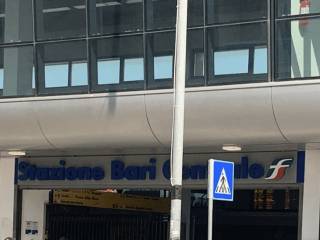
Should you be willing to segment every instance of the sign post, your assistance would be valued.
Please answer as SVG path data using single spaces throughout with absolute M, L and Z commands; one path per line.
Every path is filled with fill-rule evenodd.
M 207 193 L 208 199 L 208 240 L 212 240 L 213 230 L 212 232 L 213 224 L 213 200 L 224 201 L 233 201 L 234 193 L 234 163 L 232 162 L 218 160 L 210 159 L 208 163 L 208 195 Z

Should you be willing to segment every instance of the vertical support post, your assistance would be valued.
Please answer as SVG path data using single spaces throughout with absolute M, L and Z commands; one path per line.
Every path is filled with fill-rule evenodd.
M 302 207 L 302 215 L 300 220 L 301 224 L 301 230 L 299 231 L 300 235 L 298 239 L 301 240 L 319 240 L 319 219 L 320 215 L 319 211 L 320 203 L 320 188 L 319 184 L 320 180 L 320 173 L 319 175 L 320 167 L 320 150 L 316 149 L 306 149 L 305 166 L 305 177 L 303 193 L 303 200 L 301 205 L 300 203 L 300 207 Z
M 182 187 L 183 150 L 184 122 L 184 107 L 185 89 L 186 67 L 186 55 L 187 33 L 187 18 L 188 0 L 177 0 L 177 16 L 176 31 L 175 54 L 174 79 L 174 102 L 173 111 L 174 109 L 173 118 L 172 136 L 171 159 L 171 184 L 172 188 L 171 193 L 171 207 L 170 230 L 170 240 L 181 240 L 181 209 Z
M 208 187 L 207 191 L 208 203 L 208 240 L 212 240 L 213 232 L 213 161 L 211 158 L 208 163 Z
M 13 238 L 14 236 L 14 226 L 15 192 L 15 157 L 4 156 L 0 154 L 0 187 L 2 194 L 0 198 L 0 239 Z

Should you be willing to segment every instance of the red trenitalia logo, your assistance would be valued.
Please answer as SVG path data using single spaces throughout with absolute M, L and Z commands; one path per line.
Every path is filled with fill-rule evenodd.
M 286 169 L 292 166 L 293 159 L 289 158 L 285 158 L 287 159 L 283 159 L 275 160 L 270 167 L 268 171 L 267 175 L 265 179 L 268 180 L 279 180 L 283 178 L 286 172 Z

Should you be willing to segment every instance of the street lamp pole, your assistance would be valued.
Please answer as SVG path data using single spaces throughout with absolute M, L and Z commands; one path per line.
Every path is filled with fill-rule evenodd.
M 174 75 L 174 93 L 173 116 L 171 154 L 171 206 L 170 229 L 170 240 L 181 240 L 181 211 L 182 189 L 182 179 L 183 157 L 184 122 L 185 83 L 186 75 L 186 59 L 187 37 L 187 24 L 188 4 L 188 0 L 177 0 L 177 14 L 176 31 L 175 52 Z

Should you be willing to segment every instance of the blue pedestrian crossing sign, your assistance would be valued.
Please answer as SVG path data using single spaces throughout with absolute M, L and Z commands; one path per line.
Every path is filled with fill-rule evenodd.
M 232 162 L 224 161 L 220 160 L 210 160 L 209 162 L 209 180 L 211 183 L 209 182 L 209 186 L 208 190 L 212 191 L 208 195 L 212 197 L 213 200 L 228 201 L 233 201 L 234 195 L 234 163 Z M 212 161 L 212 163 L 210 163 L 210 161 Z M 211 174 L 210 172 L 211 170 L 212 172 Z

